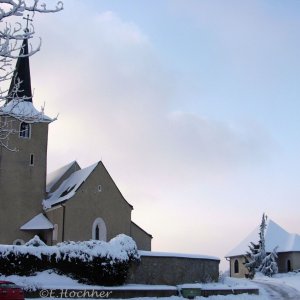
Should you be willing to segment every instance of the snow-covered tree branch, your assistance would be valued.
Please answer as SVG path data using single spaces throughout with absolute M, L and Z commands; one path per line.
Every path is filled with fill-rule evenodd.
M 14 109 L 18 104 L 31 98 L 22 93 L 22 80 L 14 75 L 14 66 L 16 59 L 33 55 L 40 50 L 41 45 L 41 41 L 40 37 L 37 44 L 34 48 L 30 42 L 34 38 L 35 32 L 32 22 L 35 13 L 55 13 L 63 10 L 63 3 L 60 1 L 50 7 L 38 0 L 0 0 L 0 107 L 0 115 L 4 114 L 13 115 Z M 0 120 L 0 147 L 4 147 L 10 149 L 8 142 L 9 136 L 17 132 L 16 128 L 7 128 L 7 122 Z M 36 118 L 37 122 L 40 116 L 31 114 L 28 121 L 33 122 Z M 9 110 L 4 104 L 8 102 L 8 98 L 10 102 Z M 11 82 L 9 89 L 7 82 Z M 27 40 L 25 45 L 23 40 Z

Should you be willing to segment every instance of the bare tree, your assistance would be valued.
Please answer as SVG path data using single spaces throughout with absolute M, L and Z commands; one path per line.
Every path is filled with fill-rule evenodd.
M 13 77 L 14 71 L 14 61 L 20 57 L 25 56 L 31 56 L 41 49 L 41 39 L 34 49 L 30 43 L 30 49 L 23 51 L 24 43 L 21 41 L 33 39 L 35 33 L 34 26 L 28 21 L 32 21 L 29 17 L 29 12 L 32 18 L 35 13 L 54 13 L 63 10 L 63 4 L 60 0 L 54 8 L 48 8 L 45 3 L 41 3 L 40 0 L 0 0 L 0 106 L 8 99 L 12 100 L 9 107 L 4 106 L 0 107 L 0 115 L 9 114 L 8 108 L 12 113 L 15 107 L 22 101 L 26 101 L 26 96 L 19 97 L 18 94 L 21 84 L 20 79 Z M 19 132 L 5 120 L 0 119 L 0 146 L 10 150 L 16 150 L 10 148 L 8 142 L 10 135 Z M 24 121 L 33 122 L 38 121 L 41 116 L 40 114 L 26 116 L 26 113 L 20 113 Z M 5 88 L 7 81 L 11 81 L 10 88 Z M 26 25 L 24 25 L 24 18 L 26 21 Z

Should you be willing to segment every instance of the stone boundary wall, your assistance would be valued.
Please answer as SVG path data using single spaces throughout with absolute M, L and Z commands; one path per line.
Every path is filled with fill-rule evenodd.
M 167 256 L 168 254 L 161 255 L 160 253 L 150 252 L 142 251 L 141 258 L 141 262 L 131 265 L 126 283 L 129 284 L 138 284 L 161 285 L 178 285 L 188 283 L 197 283 L 214 282 L 218 281 L 219 273 L 219 266 L 220 260 L 217 258 L 211 257 L 184 256 L 180 253 L 177 257 L 176 254 Z

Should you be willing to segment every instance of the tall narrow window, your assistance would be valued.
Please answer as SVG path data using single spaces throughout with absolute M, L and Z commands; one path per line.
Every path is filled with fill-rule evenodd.
M 20 129 L 19 136 L 22 138 L 28 138 L 26 139 L 30 138 L 30 124 L 23 122 L 20 125 Z
M 30 166 L 34 166 L 34 154 L 30 154 Z
M 95 230 L 95 240 L 99 240 L 100 239 L 99 232 L 99 226 L 97 223 Z
M 237 259 L 234 261 L 234 273 L 239 273 L 239 263 Z

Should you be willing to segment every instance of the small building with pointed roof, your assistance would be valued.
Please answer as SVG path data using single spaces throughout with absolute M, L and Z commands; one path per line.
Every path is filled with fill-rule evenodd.
M 269 218 L 265 231 L 265 248 L 267 253 L 271 253 L 277 247 L 278 260 L 277 261 L 279 272 L 282 273 L 300 269 L 300 236 L 297 234 L 292 234 L 288 232 Z M 235 277 L 243 277 L 247 276 L 248 272 L 247 268 L 244 266 L 246 253 L 249 251 L 249 246 L 251 242 L 257 244 L 259 240 L 259 234 L 260 228 L 258 225 L 251 233 L 226 255 L 226 257 L 230 263 L 230 276 Z
M 76 160 L 47 175 L 47 157 L 48 125 L 54 120 L 35 108 L 32 101 L 31 82 L 28 48 L 28 40 L 24 38 L 5 104 L 0 109 L 0 120 L 1 128 L 15 133 L 9 135 L 7 147 L 0 147 L 0 244 L 22 244 L 37 235 L 49 245 L 68 240 L 80 241 L 94 239 L 107 241 L 119 234 L 123 233 L 133 238 L 140 250 L 151 250 L 151 242 L 152 236 L 131 220 L 131 214 L 133 207 L 123 196 L 102 162 L 100 161 L 86 168 L 81 168 Z

